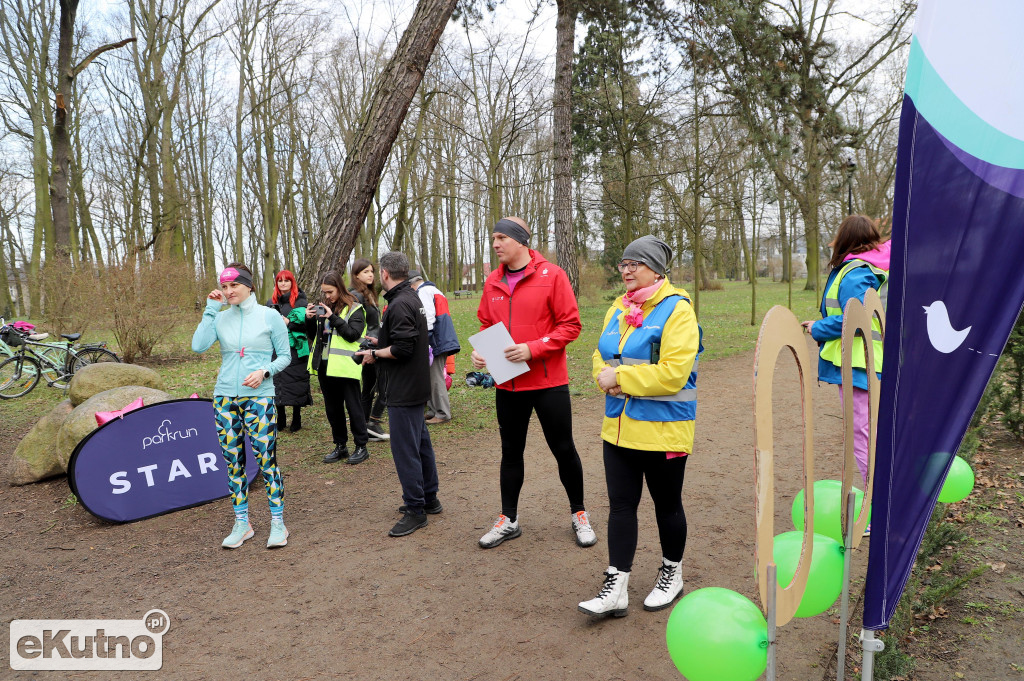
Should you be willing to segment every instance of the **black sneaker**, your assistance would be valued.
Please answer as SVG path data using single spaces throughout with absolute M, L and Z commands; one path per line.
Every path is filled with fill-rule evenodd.
M 438 498 L 436 498 L 431 502 L 429 502 L 425 505 L 424 510 L 426 514 L 439 514 L 444 510 Z M 403 505 L 398 508 L 398 513 L 404 513 L 408 510 L 406 505 Z
M 405 536 L 414 532 L 428 523 L 426 514 L 418 514 L 406 511 L 401 520 L 399 520 L 389 532 L 389 536 L 396 537 Z
M 349 453 L 347 447 L 342 445 L 336 445 L 335 449 L 323 458 L 323 463 L 334 463 L 349 457 Z
M 371 441 L 386 441 L 390 439 L 390 436 L 380 422 L 374 421 L 367 421 L 367 431 Z
M 352 454 L 347 461 L 348 464 L 357 464 L 362 462 L 369 458 L 369 452 L 365 446 L 357 446 Z

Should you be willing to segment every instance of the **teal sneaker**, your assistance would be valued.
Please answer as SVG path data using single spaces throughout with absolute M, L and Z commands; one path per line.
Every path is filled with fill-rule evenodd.
M 271 529 L 267 544 L 267 548 L 274 548 L 286 546 L 289 533 L 283 522 L 283 519 L 272 518 L 271 523 Z
M 239 547 L 248 539 L 254 536 L 253 529 L 248 521 L 236 520 L 231 533 L 222 541 L 222 548 L 234 549 Z

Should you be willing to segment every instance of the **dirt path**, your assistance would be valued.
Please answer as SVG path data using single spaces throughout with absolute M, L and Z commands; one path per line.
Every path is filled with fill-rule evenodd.
M 286 469 L 288 548 L 266 551 L 267 509 L 253 497 L 255 538 L 236 552 L 218 547 L 231 522 L 228 500 L 122 527 L 101 524 L 80 507 L 60 508 L 69 491 L 63 479 L 23 488 L 0 487 L 0 536 L 5 540 L 0 562 L 0 648 L 8 650 L 9 620 L 23 618 L 134 618 L 157 606 L 171 615 L 160 679 L 418 679 L 500 681 L 547 679 L 679 679 L 665 649 L 664 632 L 669 612 L 645 613 L 639 605 L 652 585 L 660 558 L 650 498 L 641 504 L 640 539 L 631 585 L 630 616 L 615 621 L 593 621 L 576 611 L 576 602 L 594 596 L 607 562 L 605 533 L 607 509 L 599 436 L 601 404 L 596 394 L 574 401 L 574 434 L 584 465 L 588 504 L 600 539 L 596 547 L 581 550 L 573 543 L 566 500 L 536 421 L 530 428 L 526 477 L 520 508 L 523 537 L 490 551 L 480 550 L 476 543 L 499 511 L 497 428 L 457 442 L 436 431 L 443 512 L 410 538 L 387 538 L 401 502 L 398 483 L 386 446 L 371 445 L 372 460 L 356 467 L 321 465 L 319 451 L 291 452 L 287 438 L 279 450 Z M 696 451 L 688 466 L 684 497 L 690 528 L 683 568 L 687 591 L 712 585 L 734 589 L 757 601 L 753 571 L 754 534 L 751 354 L 702 363 Z M 779 360 L 776 424 L 778 490 L 776 532 L 790 530 L 789 505 L 798 487 L 801 443 L 795 363 L 788 357 Z M 838 630 L 830 614 L 797 621 L 780 630 L 780 679 L 819 679 Z M 840 420 L 835 389 L 822 387 L 814 392 L 818 478 L 839 477 Z M 64 674 L 13 672 L 4 662 L 0 678 L 67 678 Z M 5 468 L 13 446 L 10 436 L 0 442 L 0 471 Z M 139 678 L 127 673 L 79 673 L 76 678 Z M 854 575 L 864 575 L 866 550 L 855 555 Z

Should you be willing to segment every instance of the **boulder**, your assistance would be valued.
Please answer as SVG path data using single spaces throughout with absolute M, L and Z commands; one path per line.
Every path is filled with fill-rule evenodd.
M 11 485 L 24 485 L 51 477 L 63 474 L 64 470 L 57 456 L 57 445 L 58 433 L 66 418 L 74 410 L 70 400 L 64 400 L 56 405 L 50 412 L 42 417 L 25 436 L 16 448 L 8 468 L 8 478 Z
M 98 427 L 95 416 L 96 412 L 119 410 L 134 400 L 141 397 L 146 406 L 156 403 L 175 399 L 166 392 L 145 386 L 123 386 L 101 392 L 94 395 L 76 407 L 66 418 L 57 435 L 57 457 L 64 471 L 66 471 L 69 460 L 79 442 Z
M 69 395 L 72 405 L 77 407 L 98 393 L 123 386 L 140 386 L 163 390 L 164 384 L 159 374 L 154 370 L 138 365 L 113 362 L 100 362 L 88 365 L 76 371 L 69 385 Z

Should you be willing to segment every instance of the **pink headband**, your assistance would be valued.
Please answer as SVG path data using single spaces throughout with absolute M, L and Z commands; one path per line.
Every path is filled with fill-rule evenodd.
M 251 288 L 253 288 L 251 276 L 233 267 L 226 267 L 221 273 L 219 277 L 219 282 L 222 284 L 232 282 L 236 282 Z

